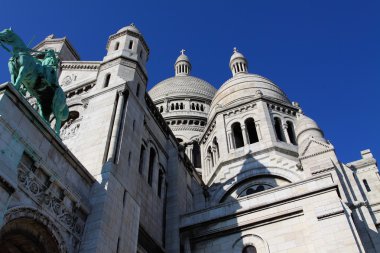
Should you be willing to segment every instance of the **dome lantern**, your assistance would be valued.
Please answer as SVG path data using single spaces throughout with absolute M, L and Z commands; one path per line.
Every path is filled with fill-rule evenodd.
M 231 57 L 229 66 L 232 72 L 233 76 L 240 73 L 248 73 L 248 64 L 246 58 L 239 52 L 238 51 L 236 47 L 233 50 L 233 54 Z
M 190 75 L 191 68 L 191 64 L 188 57 L 184 54 L 186 50 L 183 49 L 179 52 L 181 52 L 180 56 L 177 59 L 175 63 L 175 75 L 178 76 L 186 76 Z

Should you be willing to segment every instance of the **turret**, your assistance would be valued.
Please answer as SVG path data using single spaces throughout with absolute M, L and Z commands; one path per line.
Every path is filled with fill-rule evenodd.
M 112 86 L 116 86 L 125 83 L 127 83 L 130 88 L 136 96 L 141 97 L 140 94 L 144 94 L 146 89 L 147 77 L 146 64 L 149 54 L 149 49 L 141 33 L 133 23 L 131 25 L 124 27 L 117 31 L 117 33 L 110 36 L 107 45 L 107 54 L 104 58 L 98 75 L 97 84 L 98 89 L 106 88 Z
M 231 56 L 229 66 L 232 72 L 233 76 L 240 73 L 248 73 L 248 63 L 245 57 L 239 52 L 238 51 L 236 47 L 233 50 L 233 55 Z

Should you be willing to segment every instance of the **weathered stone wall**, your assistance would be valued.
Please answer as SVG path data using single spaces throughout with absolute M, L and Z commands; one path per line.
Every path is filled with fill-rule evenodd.
M 1 193 L 0 208 L 1 212 L 0 217 L 1 227 L 6 227 L 21 219 L 26 219 L 41 224 L 52 233 L 59 244 L 60 249 L 64 249 L 70 252 L 77 252 L 81 241 L 87 217 L 91 210 L 90 201 L 91 188 L 95 184 L 95 180 L 55 134 L 53 130 L 46 124 L 24 98 L 9 84 L 3 84 L 0 88 L 0 144 L 1 156 L 0 163 Z M 32 233 L 31 227 L 24 227 L 25 231 Z M 18 227 L 29 226 L 26 221 Z M 7 236 L 6 231 L 0 230 L 3 236 Z M 13 232 L 10 227 L 8 233 Z

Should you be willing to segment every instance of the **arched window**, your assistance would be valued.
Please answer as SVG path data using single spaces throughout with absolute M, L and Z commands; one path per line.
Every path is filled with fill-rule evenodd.
M 163 111 L 163 106 L 160 106 L 160 113 L 164 112 Z
M 275 129 L 276 135 L 278 140 L 284 142 L 285 140 L 283 133 L 281 124 L 281 120 L 280 119 L 276 117 L 275 119 L 274 117 Z
M 364 178 L 363 183 L 365 187 L 367 192 L 371 192 L 371 188 L 370 188 L 368 183 L 366 179 L 365 180 Z
M 201 111 L 204 111 L 204 107 L 202 103 L 200 107 Z
M 171 110 L 174 110 L 174 104 L 171 104 Z
M 212 168 L 213 166 L 214 168 L 214 157 L 210 146 L 209 146 L 207 151 L 209 158 L 210 156 L 211 163 L 210 163 Z
M 156 154 L 156 150 L 155 152 L 154 148 L 150 148 L 149 164 L 148 177 L 148 181 L 149 185 L 152 185 L 153 173 L 154 166 Z
M 111 76 L 112 75 L 108 73 L 105 77 L 104 82 L 103 88 L 104 86 L 104 88 L 108 87 L 110 80 Z
M 141 174 L 143 170 L 144 164 L 145 152 L 145 148 L 142 144 L 141 146 L 140 154 L 139 167 L 139 173 Z
M 255 247 L 251 245 L 244 247 L 242 253 L 257 253 L 257 251 Z
M 217 140 L 217 139 L 215 136 L 213 140 L 213 145 L 215 146 L 216 152 L 216 157 L 219 158 L 220 156 L 219 150 L 219 146 Z
M 240 123 L 236 122 L 234 124 L 233 122 L 231 129 L 232 127 L 232 133 L 235 146 L 235 148 L 239 148 L 244 146 L 244 144 L 242 132 Z
M 183 110 L 184 108 L 184 107 L 183 103 L 180 103 L 180 109 Z
M 292 122 L 290 121 L 288 121 L 286 122 L 287 126 L 287 132 L 291 143 L 295 145 L 297 145 L 295 135 L 294 126 Z
M 192 155 L 193 161 L 192 161 L 195 168 L 200 168 L 201 166 L 201 162 L 200 147 L 198 143 L 198 142 L 195 141 L 193 144 Z
M 196 104 L 196 110 L 199 111 L 199 104 Z
M 265 190 L 265 187 L 262 185 L 257 186 L 256 188 L 252 187 L 249 188 L 245 190 L 246 195 L 249 195 L 260 192 Z
M 246 129 L 248 133 L 248 140 L 250 144 L 255 143 L 259 141 L 257 132 L 255 122 L 253 118 L 250 118 L 245 121 L 245 123 Z
M 191 109 L 194 110 L 195 110 L 195 106 L 193 102 L 191 105 Z
M 133 41 L 131 39 L 129 42 L 129 47 L 127 48 L 132 49 L 133 45 Z
M 164 173 L 162 169 L 159 170 L 158 183 L 158 187 L 157 191 L 158 189 L 157 193 L 158 191 L 158 195 L 161 199 L 162 191 L 163 181 L 164 177 Z
M 119 47 L 120 43 L 118 42 L 116 42 L 114 49 L 115 51 L 119 49 Z
M 179 108 L 179 106 L 177 102 L 175 108 L 177 111 Z

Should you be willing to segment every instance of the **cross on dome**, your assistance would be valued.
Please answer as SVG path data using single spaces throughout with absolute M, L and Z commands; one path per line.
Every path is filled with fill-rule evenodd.
M 184 55 L 184 54 L 186 51 L 187 50 L 183 49 L 179 52 L 183 55 Z

